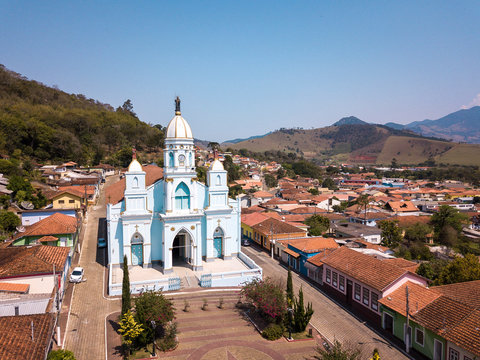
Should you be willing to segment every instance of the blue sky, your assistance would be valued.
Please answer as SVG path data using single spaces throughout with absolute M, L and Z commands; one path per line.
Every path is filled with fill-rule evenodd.
M 117 106 L 130 98 L 140 119 L 148 123 L 166 125 L 173 115 L 175 95 L 182 98 L 182 114 L 190 122 L 195 137 L 218 141 L 260 134 L 282 127 L 320 127 L 329 125 L 342 117 L 353 115 L 368 122 L 383 123 L 391 121 L 402 123 L 426 119 L 435 119 L 462 108 L 480 104 L 480 3 L 476 1 L 449 2 L 441 1 L 227 1 L 8 1 L 0 0 L 0 64 L 29 78 Z

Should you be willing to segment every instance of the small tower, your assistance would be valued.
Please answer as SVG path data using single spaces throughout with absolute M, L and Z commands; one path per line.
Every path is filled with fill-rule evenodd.
M 224 168 L 222 163 L 217 159 L 215 159 L 209 168 L 207 172 L 207 183 L 209 195 L 210 202 L 209 209 L 220 208 L 226 208 L 228 205 L 228 195 L 227 176 L 227 172 Z
M 133 151 L 132 160 L 125 175 L 126 181 L 125 194 L 125 205 L 127 213 L 142 213 L 146 211 L 146 201 L 147 194 L 145 184 L 145 178 L 146 174 L 143 170 L 141 165 L 136 158 L 136 152 L 134 148 Z

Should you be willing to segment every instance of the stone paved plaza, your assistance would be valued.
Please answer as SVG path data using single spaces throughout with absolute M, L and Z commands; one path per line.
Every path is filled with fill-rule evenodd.
M 308 340 L 289 342 L 282 338 L 276 341 L 268 341 L 262 338 L 260 334 L 235 306 L 238 299 L 238 292 L 234 291 L 229 292 L 193 293 L 187 297 L 191 308 L 189 312 L 184 312 L 184 296 L 173 297 L 176 310 L 176 320 L 178 324 L 178 332 L 179 346 L 174 351 L 165 353 L 159 352 L 159 358 L 164 358 L 172 360 L 198 360 L 202 359 L 221 360 L 247 359 L 264 360 L 272 359 L 277 360 L 290 360 L 311 359 L 315 353 L 317 342 L 321 344 L 321 339 L 317 337 Z M 108 327 L 109 359 L 121 359 L 118 351 L 120 343 L 120 336 L 114 332 L 112 322 Z M 209 306 L 207 311 L 201 310 L 203 299 L 207 299 Z M 218 309 L 219 300 L 222 296 L 224 300 L 224 309 Z

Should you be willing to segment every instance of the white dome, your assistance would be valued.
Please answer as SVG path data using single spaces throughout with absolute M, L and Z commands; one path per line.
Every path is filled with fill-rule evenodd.
M 143 170 L 141 164 L 135 159 L 133 159 L 128 168 L 128 172 L 142 172 Z
M 167 127 L 166 134 L 166 138 L 174 138 L 189 139 L 193 139 L 192 131 L 187 121 L 180 115 L 176 115 L 170 122 Z
M 222 163 L 217 159 L 216 158 L 212 164 L 211 163 L 210 170 L 215 171 L 224 171 L 224 168 Z

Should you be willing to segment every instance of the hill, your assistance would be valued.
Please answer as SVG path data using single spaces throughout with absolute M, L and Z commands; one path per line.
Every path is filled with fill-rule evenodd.
M 408 129 L 423 135 L 426 136 L 432 136 L 440 138 L 448 139 L 459 142 L 476 143 L 480 143 L 480 106 L 476 106 L 469 109 L 464 109 L 454 112 L 436 120 L 428 120 L 418 121 L 403 125 L 392 123 L 385 124 L 388 126 L 394 128 Z
M 114 154 L 122 149 L 128 152 L 127 147 L 135 146 L 140 151 L 156 152 L 163 147 L 163 133 L 160 127 L 155 127 L 140 121 L 133 111 L 133 106 L 129 100 L 121 107 L 115 109 L 110 105 L 104 104 L 80 94 L 70 94 L 26 78 L 0 65 L 0 152 L 10 154 L 17 149 L 21 150 L 22 154 L 38 162 L 72 160 L 80 164 L 98 163 L 108 155 Z
M 347 124 L 308 130 L 300 129 L 281 129 L 261 138 L 253 139 L 233 144 L 229 147 L 239 150 L 243 148 L 256 152 L 277 151 L 296 154 L 319 163 L 338 162 L 348 162 L 360 164 L 391 164 L 393 157 L 401 164 L 409 164 L 414 165 L 429 161 L 448 164 L 480 165 L 480 145 L 468 144 L 460 144 L 439 139 L 427 138 L 406 130 L 396 130 L 383 125 L 359 124 Z
M 270 134 L 272 132 L 269 132 L 269 133 L 261 135 L 257 135 L 246 138 L 238 138 L 230 140 L 227 140 L 222 143 L 223 144 L 235 144 L 244 141 L 246 141 L 254 139 L 261 138 L 265 136 Z
M 363 124 L 361 125 L 369 124 L 366 122 L 361 120 L 354 116 L 349 116 L 351 117 L 345 117 L 334 123 L 332 126 L 351 125 L 358 124 Z

